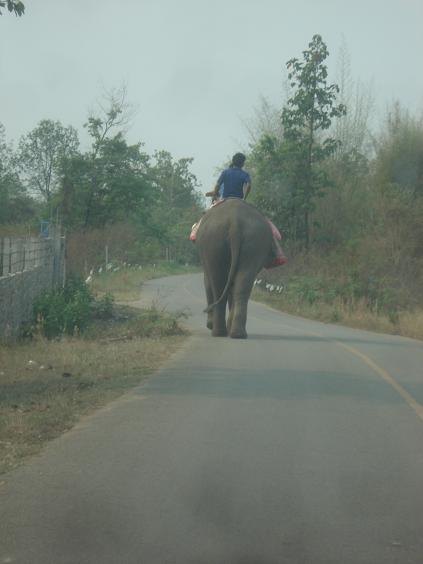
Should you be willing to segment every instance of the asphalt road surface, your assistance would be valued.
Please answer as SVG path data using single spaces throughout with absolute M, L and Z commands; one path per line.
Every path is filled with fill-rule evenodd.
M 423 344 L 414 340 L 381 335 L 318 323 L 279 313 L 259 304 L 250 303 L 247 341 L 211 337 L 205 328 L 204 297 L 201 275 L 187 275 L 149 282 L 143 293 L 144 304 L 153 300 L 173 309 L 190 308 L 192 314 L 188 321 L 194 335 L 162 370 L 137 389 L 83 421 L 70 432 L 49 444 L 42 454 L 3 478 L 0 488 L 0 563 L 39 564 L 386 564 L 423 564 Z

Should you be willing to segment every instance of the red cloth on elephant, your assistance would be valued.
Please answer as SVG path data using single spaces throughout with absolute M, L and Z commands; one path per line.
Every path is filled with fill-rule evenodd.
M 278 229 L 269 218 L 265 217 L 268 222 L 271 228 L 272 232 L 274 238 L 279 241 L 282 240 L 282 236 L 279 230 Z
M 198 230 L 200 226 L 202 219 L 202 217 L 198 222 L 193 225 L 191 231 L 189 239 L 194 242 L 195 242 L 197 235 Z
M 271 228 L 274 240 L 273 243 L 274 258 L 271 263 L 265 266 L 266 269 L 268 269 L 283 265 L 288 261 L 287 257 L 285 256 L 279 241 L 283 240 L 282 239 L 282 235 L 278 229 L 269 218 L 266 218 Z
M 278 266 L 280 266 L 287 263 L 288 261 L 287 257 L 285 256 L 281 247 L 278 241 L 274 238 L 274 243 L 273 247 L 274 251 L 274 257 L 272 261 L 268 264 L 265 265 L 265 268 L 268 269 L 274 268 Z

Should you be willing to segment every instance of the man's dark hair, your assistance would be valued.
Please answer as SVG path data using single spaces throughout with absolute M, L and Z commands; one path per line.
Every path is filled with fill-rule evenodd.
M 236 167 L 242 168 L 245 162 L 246 158 L 244 154 L 242 153 L 236 153 L 233 157 L 232 159 L 231 166 Z

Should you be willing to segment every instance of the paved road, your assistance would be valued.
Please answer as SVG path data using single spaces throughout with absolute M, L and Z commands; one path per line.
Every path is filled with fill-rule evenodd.
M 150 282 L 143 293 L 145 302 L 158 300 L 172 309 L 190 307 L 193 336 L 160 373 L 133 392 L 85 420 L 73 430 L 49 445 L 43 454 L 8 476 L 0 490 L 0 563 L 39 564 L 383 564 L 423 564 L 423 345 L 416 341 L 321 324 L 278 313 L 258 304 L 251 304 L 248 324 L 249 340 L 212 339 L 204 326 L 204 299 L 200 275 L 188 275 Z

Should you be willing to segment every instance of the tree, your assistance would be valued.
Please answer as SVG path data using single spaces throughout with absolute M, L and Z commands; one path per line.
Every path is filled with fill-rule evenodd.
M 416 196 L 423 196 L 423 119 L 418 120 L 400 106 L 398 101 L 388 111 L 384 126 L 384 130 L 376 142 L 375 174 L 376 184 L 380 186 L 391 184 L 395 185 L 401 192 L 409 192 Z
M 54 193 L 58 188 L 58 184 L 62 160 L 75 155 L 78 149 L 79 143 L 76 130 L 71 126 L 65 127 L 58 121 L 47 120 L 43 120 L 29 133 L 21 138 L 18 151 L 18 159 L 20 171 L 24 174 L 25 182 L 30 192 L 40 196 L 48 205 Z
M 0 0 L 0 15 L 2 15 L 2 9 L 6 7 L 8 7 L 7 8 L 9 12 L 13 12 L 16 16 L 21 16 L 24 14 L 25 8 L 24 3 L 19 0 Z
M 281 138 L 271 133 L 263 133 L 257 142 L 253 146 L 248 158 L 248 167 L 254 179 L 254 189 L 251 194 L 251 201 L 269 217 L 289 239 L 297 240 L 297 218 L 295 196 L 295 186 L 293 179 L 291 156 L 288 144 Z
M 249 137 L 251 145 L 256 145 L 264 135 L 273 137 L 279 140 L 283 140 L 283 130 L 280 118 L 280 111 L 277 107 L 272 105 L 265 97 L 261 96 L 258 104 L 253 110 L 253 117 L 243 122 Z
M 149 176 L 154 192 L 154 206 L 152 212 L 152 217 L 158 238 L 166 246 L 166 259 L 193 260 L 193 246 L 188 240 L 187 236 L 193 223 L 198 220 L 200 213 L 199 194 L 195 191 L 198 184 L 195 175 L 189 170 L 193 159 L 189 158 L 182 158 L 176 161 L 169 152 L 163 150 L 154 152 L 152 163 L 149 168 Z
M 14 153 L 12 148 L 6 141 L 4 126 L 0 123 L 0 224 L 21 222 L 32 218 L 34 214 L 34 202 L 27 195 L 18 175 L 15 165 Z
M 162 150 L 154 153 L 153 158 L 155 162 L 149 167 L 149 173 L 158 191 L 158 199 L 160 206 L 166 209 L 185 209 L 196 203 L 196 196 L 195 189 L 198 184 L 195 175 L 191 172 L 189 168 L 193 160 L 192 158 L 182 158 L 178 160 L 174 160 L 170 152 Z
M 115 146 L 123 147 L 122 142 L 128 147 L 124 138 L 124 133 L 130 122 L 135 111 L 133 106 L 127 102 L 127 94 L 126 85 L 105 92 L 102 100 L 97 103 L 97 109 L 89 115 L 87 122 L 84 126 L 88 131 L 92 139 L 92 147 L 87 157 L 90 162 L 91 178 L 86 188 L 87 192 L 84 224 L 85 228 L 93 223 L 94 207 L 100 193 L 103 174 L 102 170 L 107 154 L 111 156 L 110 148 L 114 145 L 111 141 L 115 140 Z M 141 157 L 140 142 L 132 149 L 132 154 L 138 152 L 138 157 Z M 144 153 L 139 162 L 143 161 L 143 167 L 149 159 Z M 112 132 L 116 132 L 114 136 L 110 136 Z
M 96 110 L 91 112 L 84 127 L 88 130 L 92 141 L 91 148 L 84 154 L 75 154 L 61 161 L 61 188 L 57 204 L 64 224 L 68 227 L 86 229 L 96 227 L 100 227 L 136 217 L 146 222 L 152 196 L 147 174 L 149 157 L 143 152 L 141 142 L 130 146 L 125 139 L 124 133 L 132 117 L 133 108 L 126 100 L 126 87 L 122 87 L 105 92 L 102 100 L 98 102 Z
M 347 113 L 334 120 L 329 132 L 338 142 L 335 152 L 321 165 L 330 180 L 323 197 L 316 199 L 313 214 L 313 239 L 325 253 L 338 248 L 354 248 L 365 232 L 370 221 L 370 207 L 368 185 L 368 176 L 372 147 L 369 125 L 372 116 L 373 98 L 370 84 L 365 85 L 352 77 L 350 58 L 345 41 L 343 41 L 339 52 L 336 76 L 336 81 L 339 86 L 338 100 L 347 108 Z
M 341 159 L 348 155 L 352 156 L 356 155 L 369 156 L 371 144 L 371 138 L 369 129 L 369 125 L 374 107 L 374 99 L 371 84 L 364 84 L 359 80 L 354 79 L 351 72 L 351 62 L 349 52 L 344 40 L 339 51 L 337 72 L 336 76 L 339 87 L 339 92 L 338 99 L 347 109 L 346 113 L 337 119 L 333 128 L 333 135 L 340 142 L 334 155 L 337 159 Z
M 296 198 L 303 217 L 303 226 L 305 246 L 308 250 L 310 242 L 310 214 L 314 207 L 314 199 L 322 193 L 328 181 L 327 176 L 318 165 L 336 151 L 337 142 L 334 138 L 329 136 L 323 138 L 322 133 L 330 128 L 333 118 L 343 116 L 347 111 L 343 104 L 335 104 L 339 89 L 336 84 L 327 85 L 327 68 L 324 62 L 329 54 L 327 48 L 320 35 L 314 35 L 308 49 L 303 52 L 303 61 L 293 58 L 287 62 L 288 76 L 293 93 L 282 112 L 282 122 L 286 142 L 289 144 L 293 165 L 292 169 L 294 177 Z
M 148 157 L 141 149 L 141 144 L 128 145 L 122 134 L 119 133 L 113 137 L 102 140 L 94 159 L 92 152 L 82 155 L 76 155 L 62 162 L 62 179 L 58 205 L 64 224 L 68 227 L 79 227 L 86 228 L 99 227 L 136 217 L 146 217 L 151 198 L 150 187 L 147 176 L 147 165 Z
M 129 126 L 132 119 L 136 111 L 136 107 L 127 101 L 127 89 L 125 83 L 119 87 L 104 91 L 102 98 L 98 101 L 96 110 L 91 111 L 86 124 L 83 126 L 87 129 L 93 140 L 92 151 L 93 158 L 95 158 L 102 144 L 112 131 L 124 134 Z

